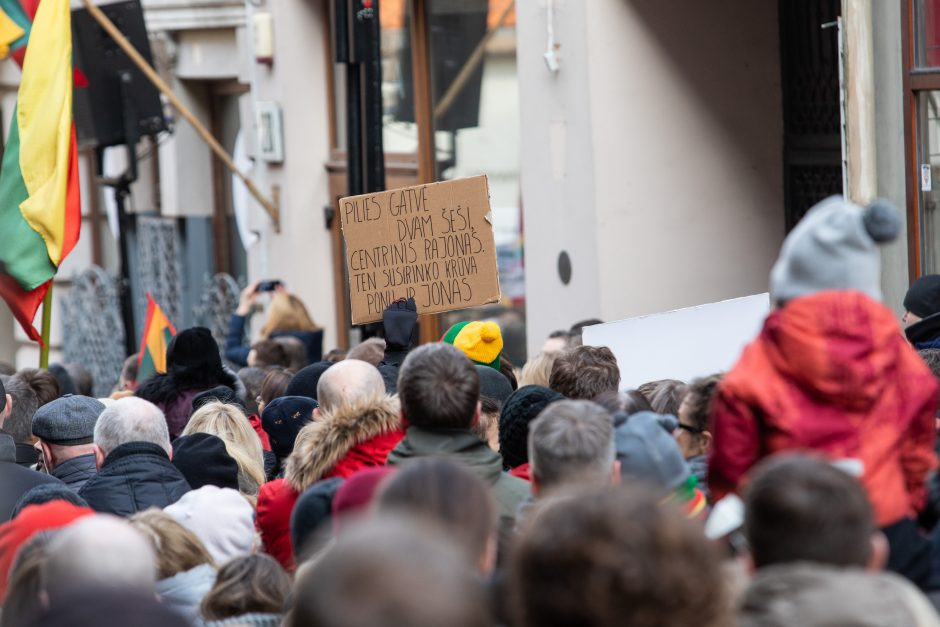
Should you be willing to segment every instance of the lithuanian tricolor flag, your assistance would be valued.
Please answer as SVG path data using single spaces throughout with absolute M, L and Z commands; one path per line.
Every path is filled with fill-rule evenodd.
M 20 37 L 5 44 L 17 56 L 28 38 L 18 99 L 0 168 L 0 293 L 30 338 L 42 342 L 32 322 L 59 266 L 77 243 L 80 225 L 80 201 L 76 141 L 72 116 L 73 75 L 69 0 L 41 0 L 37 9 L 35 0 L 0 0 L 0 10 L 23 33 Z M 0 17 L 0 45 L 3 41 L 3 21 Z M 8 38 L 17 31 L 9 29 Z M 35 16 L 31 25 L 27 19 Z
M 177 332 L 150 293 L 148 292 L 148 306 L 144 331 L 138 356 L 138 370 L 137 381 L 142 382 L 154 374 L 166 372 L 166 357 L 168 345 Z

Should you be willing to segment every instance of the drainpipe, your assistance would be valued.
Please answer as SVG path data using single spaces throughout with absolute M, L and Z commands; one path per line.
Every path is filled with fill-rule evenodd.
M 877 183 L 875 127 L 873 36 L 872 27 L 872 0 L 842 0 L 842 4 L 845 75 L 846 119 L 843 131 L 845 135 L 847 168 L 847 195 L 849 199 L 863 205 L 874 199 L 877 194 Z

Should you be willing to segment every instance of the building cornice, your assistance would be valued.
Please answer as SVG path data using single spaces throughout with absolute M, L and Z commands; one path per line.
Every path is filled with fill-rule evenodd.
M 240 27 L 245 24 L 245 6 L 243 2 L 228 0 L 198 0 L 194 2 L 187 0 L 142 0 L 147 28 L 151 32 Z

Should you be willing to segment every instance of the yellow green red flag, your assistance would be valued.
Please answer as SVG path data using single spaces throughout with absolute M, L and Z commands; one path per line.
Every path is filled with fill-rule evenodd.
M 167 372 L 166 357 L 168 345 L 177 332 L 162 310 L 153 298 L 152 294 L 148 292 L 148 306 L 145 325 L 138 357 L 138 370 L 137 381 L 142 382 L 154 374 Z
M 16 2 L 0 0 L 0 8 L 25 34 L 11 46 L 19 52 L 26 46 L 17 104 L 0 167 L 0 230 L 3 234 L 3 244 L 0 248 L 0 294 L 31 339 L 42 341 L 32 324 L 39 305 L 60 265 L 78 241 L 81 215 L 76 143 L 72 114 L 73 73 L 70 5 L 68 0 L 42 0 L 35 9 L 33 22 L 23 29 L 28 13 Z M 22 41 L 27 33 L 29 42 Z

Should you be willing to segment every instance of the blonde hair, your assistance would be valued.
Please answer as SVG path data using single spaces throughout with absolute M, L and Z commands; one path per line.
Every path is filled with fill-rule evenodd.
M 183 431 L 183 435 L 190 435 L 194 433 L 207 433 L 219 437 L 225 444 L 226 450 L 231 457 L 235 459 L 239 469 L 239 491 L 246 496 L 256 496 L 261 485 L 265 483 L 266 479 L 261 441 L 243 412 L 237 406 L 216 401 L 207 403 L 198 409 L 192 416 Z
M 549 381 L 553 365 L 558 355 L 557 352 L 541 352 L 527 361 L 522 369 L 518 384 L 520 388 L 527 385 L 539 385 L 545 387 L 549 387 Z
M 302 301 L 294 295 L 284 292 L 275 292 L 269 306 L 266 321 L 260 332 L 261 338 L 268 338 L 272 333 L 288 331 L 316 331 L 319 327 L 314 323 Z
M 195 534 L 158 508 L 150 508 L 129 517 L 128 521 L 133 527 L 143 534 L 154 549 L 157 571 L 157 579 L 162 580 L 204 564 L 216 567 L 207 549 Z

